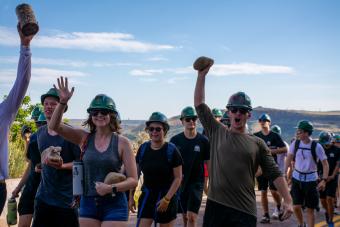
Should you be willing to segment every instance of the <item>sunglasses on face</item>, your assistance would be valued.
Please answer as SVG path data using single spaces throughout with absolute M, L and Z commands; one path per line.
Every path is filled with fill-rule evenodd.
M 242 108 L 232 107 L 228 109 L 234 114 L 238 112 L 242 113 L 240 114 L 245 114 L 249 112 L 248 109 L 244 108 Z
M 162 131 L 162 128 L 160 127 L 149 127 L 148 130 L 149 132 L 153 132 L 154 131 L 158 132 Z
M 197 117 L 191 117 L 189 118 L 185 118 L 183 119 L 187 122 L 191 122 L 191 121 L 195 122 L 197 119 Z
M 91 116 L 98 116 L 99 114 L 99 113 L 104 116 L 108 115 L 110 112 L 109 110 L 102 109 L 100 110 L 91 110 L 90 113 Z

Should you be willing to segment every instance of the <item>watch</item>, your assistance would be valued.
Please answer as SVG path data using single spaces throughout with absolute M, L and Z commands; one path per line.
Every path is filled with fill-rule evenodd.
M 116 186 L 112 186 L 112 192 L 111 196 L 114 197 L 116 196 L 117 192 L 117 187 Z

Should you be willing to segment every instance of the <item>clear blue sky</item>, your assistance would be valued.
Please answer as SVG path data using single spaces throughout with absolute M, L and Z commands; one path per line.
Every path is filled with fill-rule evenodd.
M 215 64 L 207 78 L 206 87 L 206 101 L 210 107 L 224 108 L 230 95 L 238 91 L 245 91 L 251 98 L 254 106 L 260 106 L 284 109 L 317 110 L 340 110 L 340 1 L 305 0 L 269 1 L 262 0 L 256 1 L 204 1 L 200 0 L 184 1 L 180 0 L 168 1 L 132 1 L 128 0 L 114 1 L 26 1 L 33 6 L 41 30 L 32 42 L 32 77 L 28 92 L 34 103 L 39 102 L 40 95 L 48 90 L 60 75 L 68 76 L 76 89 L 68 111 L 65 116 L 69 118 L 85 118 L 88 104 L 96 94 L 105 93 L 113 98 L 123 119 L 146 119 L 153 111 L 161 111 L 169 117 L 179 114 L 182 108 L 193 104 L 193 93 L 197 73 L 192 69 L 192 63 L 198 56 L 205 55 L 215 59 Z M 10 0 L 0 0 L 0 97 L 8 93 L 15 79 L 19 48 L 19 43 L 16 27 L 15 6 L 22 2 Z

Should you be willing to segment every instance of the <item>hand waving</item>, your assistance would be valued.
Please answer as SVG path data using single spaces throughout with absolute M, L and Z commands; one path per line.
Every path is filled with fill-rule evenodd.
M 58 88 L 54 85 L 53 85 L 56 90 L 58 91 L 60 100 L 59 99 L 60 103 L 62 103 L 66 104 L 68 101 L 72 96 L 74 91 L 74 87 L 71 88 L 71 90 L 69 90 L 68 85 L 68 79 L 69 78 L 65 77 L 65 81 L 62 75 L 61 77 L 57 79 L 58 84 Z

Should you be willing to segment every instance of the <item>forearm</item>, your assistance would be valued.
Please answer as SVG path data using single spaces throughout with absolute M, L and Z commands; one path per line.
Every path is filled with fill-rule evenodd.
M 200 105 L 200 104 L 205 102 L 205 76 L 198 74 L 198 75 L 195 88 L 194 97 L 194 105 L 196 106 Z
M 181 179 L 183 178 L 180 177 L 175 177 L 173 181 L 170 188 L 165 196 L 167 199 L 171 199 L 177 191 L 181 183 Z
M 113 185 L 116 187 L 117 191 L 122 192 L 130 190 L 130 189 L 134 191 L 134 190 L 136 187 L 138 183 L 137 179 L 136 179 L 132 177 L 129 177 L 124 181 Z
M 57 133 L 61 131 L 61 127 L 62 127 L 61 123 L 63 114 L 66 107 L 66 105 L 60 104 L 59 103 L 54 111 L 50 121 L 49 122 L 48 127 L 52 130 L 57 132 Z
M 271 149 L 272 154 L 273 153 L 274 154 L 278 154 L 287 153 L 287 148 L 285 147 L 279 147 L 281 148 Z
M 292 201 L 292 199 L 289 192 L 288 186 L 286 181 L 283 176 L 282 178 L 281 176 L 275 179 L 273 183 L 274 183 L 275 187 L 276 187 L 280 194 L 287 203 L 291 203 Z
M 60 169 L 67 170 L 72 170 L 73 166 L 73 162 L 69 162 L 67 163 L 63 163 Z
M 323 160 L 325 161 L 322 161 L 323 169 L 323 177 L 322 175 L 323 179 L 327 179 L 329 175 L 328 176 L 329 172 L 329 166 L 327 160 Z

